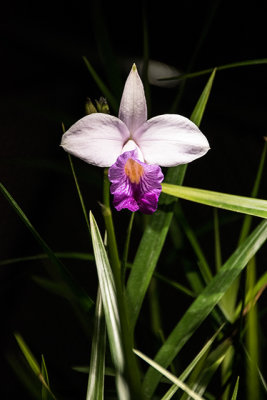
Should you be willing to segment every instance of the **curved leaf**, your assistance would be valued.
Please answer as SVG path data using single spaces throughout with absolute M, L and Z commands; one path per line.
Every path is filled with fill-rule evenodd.
M 228 194 L 217 192 L 201 189 L 194 188 L 175 185 L 167 183 L 162 183 L 162 191 L 169 195 L 199 203 L 206 205 L 224 209 L 232 211 L 251 215 L 263 218 L 267 218 L 267 200 L 257 199 L 247 197 Z
M 236 278 L 245 267 L 250 259 L 254 256 L 261 246 L 267 239 L 267 221 L 263 220 L 246 240 L 236 250 L 223 266 L 214 278 L 210 282 L 203 291 L 191 305 L 178 323 L 156 355 L 155 361 L 165 368 L 169 365 L 185 344 L 218 303 Z M 150 399 L 160 380 L 160 374 L 150 368 L 146 374 L 143 384 L 145 394 Z

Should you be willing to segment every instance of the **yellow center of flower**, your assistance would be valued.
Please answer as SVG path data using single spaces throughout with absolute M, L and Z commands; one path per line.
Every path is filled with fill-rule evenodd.
M 125 174 L 127 175 L 131 182 L 132 183 L 138 184 L 144 172 L 144 170 L 143 166 L 139 164 L 139 163 L 132 159 L 128 159 L 124 167 Z

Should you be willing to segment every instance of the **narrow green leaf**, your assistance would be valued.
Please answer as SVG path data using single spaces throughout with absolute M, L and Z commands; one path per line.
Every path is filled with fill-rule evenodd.
M 239 377 L 237 377 L 236 383 L 234 389 L 233 394 L 231 398 L 231 400 L 236 400 L 237 398 L 239 383 Z
M 247 329 L 245 334 L 246 344 L 247 350 L 250 355 L 250 361 L 246 363 L 247 389 L 247 399 L 256 398 L 260 398 L 260 383 L 257 368 L 259 364 L 259 319 L 258 314 L 257 303 L 252 304 L 251 301 L 246 321 L 247 323 Z M 253 257 L 248 264 L 246 274 L 246 292 L 252 290 L 255 285 L 256 275 L 256 266 L 255 257 Z
M 176 197 L 206 205 L 223 209 L 247 214 L 252 215 L 263 218 L 267 218 L 267 201 L 260 199 L 256 199 L 248 197 L 233 195 L 223 193 L 200 189 L 181 186 L 166 183 L 162 183 L 162 191 L 165 193 Z
M 127 389 L 128 389 L 123 377 L 125 360 L 124 359 L 124 354 L 121 335 L 121 326 L 115 286 L 114 280 L 107 255 L 98 227 L 92 213 L 90 211 L 90 222 L 92 239 L 95 258 L 99 282 L 100 289 L 103 305 L 111 354 L 116 371 L 116 382 L 119 399 L 124 400 L 128 399 Z
M 184 214 L 180 205 L 178 204 L 176 208 L 176 213 L 177 219 L 182 227 L 182 228 L 185 233 L 187 238 L 191 245 L 198 260 L 198 266 L 201 273 L 202 277 L 207 284 L 212 278 L 212 275 L 211 270 L 197 238 L 194 231 L 191 228 Z
M 259 164 L 257 173 L 253 187 L 251 194 L 251 198 L 256 198 L 258 195 L 260 185 L 262 177 L 265 162 L 267 150 L 267 142 L 265 139 L 265 141 L 262 153 Z M 240 235 L 239 242 L 240 243 L 246 238 L 249 233 L 251 226 L 252 220 L 252 216 L 248 215 L 246 215 L 244 219 L 243 224 Z
M 172 219 L 174 206 L 176 201 L 170 197 L 162 194 L 159 203 L 159 209 L 148 221 L 136 254 L 131 272 L 127 284 L 127 298 L 129 313 L 131 316 L 132 329 L 134 329 L 143 301 L 163 247 Z M 203 116 L 207 103 L 214 78 L 215 71 L 213 72 L 192 114 L 192 121 L 199 125 Z M 165 178 L 166 182 L 182 184 L 186 170 L 186 165 L 181 165 L 174 168 L 170 168 Z
M 188 366 L 184 371 L 179 377 L 180 380 L 183 381 L 186 379 L 193 370 L 196 367 L 206 354 L 210 348 L 216 338 L 221 331 L 224 325 L 222 325 L 209 340 L 204 346 L 201 350 Z M 177 385 L 172 385 L 172 386 L 164 396 L 161 400 L 170 400 L 175 393 L 176 393 L 178 389 Z
M 207 104 L 214 81 L 216 71 L 216 67 L 212 72 L 207 84 L 206 85 L 196 105 L 192 114 L 191 115 L 190 119 L 198 126 L 200 125 L 204 112 L 206 108 Z
M 267 58 L 261 58 L 263 59 L 245 60 L 247 61 L 236 62 L 219 66 L 210 68 L 203 70 L 184 74 L 177 76 L 166 78 L 164 78 L 158 79 L 162 81 L 167 80 L 181 80 L 185 79 L 192 78 L 208 74 L 210 74 L 216 67 L 217 71 L 235 68 L 240 67 L 252 66 L 257 65 L 267 64 Z
M 11 353 L 7 353 L 6 356 L 7 361 L 9 365 L 12 369 L 14 373 L 23 386 L 28 392 L 29 398 L 38 399 L 40 398 L 40 382 L 38 378 L 31 373 L 30 374 L 28 368 L 25 368 L 25 362 L 24 362 L 20 359 L 21 358 L 16 356 Z
M 53 264 L 53 268 L 49 268 L 47 265 L 48 273 L 57 281 L 64 281 L 64 282 L 70 293 L 70 298 L 75 299 L 76 302 L 78 302 L 82 309 L 88 312 L 92 306 L 93 302 L 87 294 L 74 280 L 70 273 L 64 265 L 58 258 L 55 254 L 43 239 L 31 223 L 28 218 L 1 182 L 0 185 L 0 190 L 6 198 L 14 210 L 39 244 L 50 260 Z
M 75 171 L 73 162 L 70 154 L 68 154 L 68 158 L 70 163 L 71 169 L 75 183 L 75 184 L 80 201 L 84 217 L 87 227 L 89 233 L 90 235 L 90 228 L 87 211 L 85 205 L 83 198 L 78 181 L 77 176 Z
M 229 321 L 233 321 L 235 313 L 237 297 L 239 289 L 239 279 L 237 279 L 229 289 L 222 300 L 224 304 L 226 312 L 229 317 Z M 259 188 L 263 172 L 263 169 L 265 161 L 267 148 L 267 142 L 265 141 L 263 148 L 262 154 L 260 160 L 257 173 L 253 187 L 250 197 L 254 198 L 258 196 Z M 251 229 L 253 217 L 252 215 L 245 215 L 242 226 L 239 239 L 238 244 L 242 243 L 248 235 Z
M 145 355 L 141 352 L 137 350 L 134 350 L 135 354 L 136 354 L 145 361 L 167 378 L 172 382 L 179 387 L 184 391 L 190 395 L 193 399 L 198 400 L 202 400 L 204 399 L 200 396 L 199 396 L 193 391 L 190 388 L 174 375 L 154 361 Z
M 205 288 L 203 291 L 191 305 L 173 330 L 168 338 L 156 355 L 155 361 L 164 367 L 167 367 L 189 339 L 218 303 L 231 284 L 245 267 L 250 259 L 254 256 L 261 246 L 267 239 L 267 221 L 263 220 L 258 226 L 236 251 L 232 255 L 222 267 L 217 274 Z M 149 368 L 144 379 L 143 385 L 145 394 L 150 398 L 158 384 L 161 375 Z
M 33 372 L 38 378 L 41 382 L 42 383 L 42 387 L 45 387 L 45 391 L 48 391 L 54 400 L 56 400 L 56 398 L 52 392 L 42 373 L 41 368 L 35 358 L 31 351 L 19 333 L 15 333 L 14 335 L 17 342 L 29 366 Z M 43 393 L 43 388 L 42 390 L 42 395 Z
M 265 272 L 258 280 L 254 286 L 254 287 L 249 290 L 246 294 L 245 302 L 245 306 L 247 306 L 249 302 L 253 301 L 254 303 L 257 299 L 263 292 L 267 287 L 267 272 Z M 236 308 L 235 311 L 234 317 L 234 321 L 236 321 L 238 317 L 239 318 L 242 306 L 241 301 Z
M 49 380 L 48 373 L 44 357 L 42 354 L 41 359 L 41 374 L 45 383 L 45 384 L 42 385 L 42 390 L 41 394 L 42 396 L 42 400 L 46 400 L 55 399 L 54 395 L 52 394 L 50 390 L 48 390 L 49 386 Z
M 200 395 L 203 395 L 208 385 L 216 372 L 224 360 L 227 354 L 229 349 L 232 345 L 232 340 L 228 338 L 221 343 L 202 361 L 193 372 L 189 379 L 188 384 L 191 388 L 193 390 Z M 181 400 L 189 400 L 188 396 L 184 394 L 181 398 Z
M 106 98 L 109 104 L 116 114 L 118 111 L 118 103 L 116 99 L 104 83 L 95 70 L 92 66 L 88 59 L 84 56 L 83 59 L 87 68 L 95 82 L 99 88 L 104 97 Z
M 35 375 L 39 376 L 41 373 L 41 369 L 37 361 L 27 345 L 19 333 L 15 333 L 14 335 L 18 344 L 28 363 Z
M 95 323 L 92 342 L 91 352 L 90 367 L 88 380 L 87 393 L 86 400 L 100 400 L 104 399 L 104 386 L 105 364 L 106 333 L 105 319 L 104 318 L 102 301 L 100 291 L 98 291 L 95 314 Z
M 3 266 L 28 261 L 44 260 L 49 258 L 48 254 L 42 253 L 44 254 L 40 254 L 29 256 L 21 257 L 8 259 L 0 261 L 0 266 Z M 68 259 L 73 259 L 87 261 L 94 261 L 94 257 L 93 255 L 89 253 L 71 252 L 54 252 L 54 253 L 57 258 Z

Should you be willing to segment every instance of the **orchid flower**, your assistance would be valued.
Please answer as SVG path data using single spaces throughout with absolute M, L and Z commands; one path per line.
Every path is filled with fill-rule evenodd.
M 126 81 L 121 100 L 118 117 L 102 113 L 94 113 L 86 116 L 78 121 L 63 134 L 61 145 L 65 151 L 78 157 L 88 163 L 101 167 L 110 167 L 108 176 L 111 183 L 111 192 L 114 196 L 114 205 L 117 210 L 127 208 L 132 211 L 139 210 L 144 213 L 150 214 L 156 211 L 161 188 L 160 184 L 164 178 L 160 166 L 171 167 L 190 162 L 204 155 L 209 149 L 209 144 L 206 138 L 194 123 L 181 115 L 173 114 L 160 115 L 147 120 L 147 107 L 144 88 L 134 63 Z

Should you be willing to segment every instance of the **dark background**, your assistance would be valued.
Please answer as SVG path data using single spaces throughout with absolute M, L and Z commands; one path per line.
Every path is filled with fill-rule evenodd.
M 109 87 L 119 96 L 128 72 L 125 68 L 143 57 L 143 15 L 147 21 L 150 58 L 172 65 L 184 73 L 190 67 L 194 71 L 234 62 L 266 57 L 266 19 L 263 2 L 191 1 L 170 2 L 90 2 L 18 3 L 5 4 L 2 10 L 0 26 L 1 54 L 0 129 L 0 179 L 21 207 L 47 243 L 56 251 L 87 251 L 91 249 L 66 155 L 59 145 L 62 133 L 61 122 L 67 127 L 83 116 L 86 97 L 99 98 L 101 94 L 87 70 L 82 57 L 86 56 Z M 201 128 L 210 142 L 211 149 L 207 156 L 189 166 L 185 181 L 187 185 L 242 195 L 250 195 L 263 145 L 263 136 L 267 136 L 266 119 L 267 65 L 260 65 L 217 72 L 213 89 Z M 17 349 L 12 336 L 14 331 L 19 330 L 37 356 L 43 351 L 51 363 L 52 374 L 63 384 L 70 371 L 70 365 L 88 363 L 90 344 L 81 333 L 67 304 L 39 287 L 29 279 L 31 275 L 42 274 L 42 263 L 20 263 L 0 268 L 3 371 L 1 389 L 3 399 L 14 399 L 19 392 L 22 399 L 25 392 L 6 361 L 6 355 L 16 353 Z M 40 249 L 5 199 L 0 195 L 0 260 L 39 253 Z M 92 209 L 101 226 L 102 220 L 98 203 L 101 199 L 101 170 L 74 159 L 88 210 Z M 208 78 L 204 76 L 187 81 L 178 112 L 189 117 Z M 179 86 L 171 88 L 152 87 L 152 115 L 167 113 Z M 91 290 L 90 295 L 94 296 L 95 276 L 87 271 L 84 263 L 69 266 L 82 283 Z M 198 228 L 213 216 L 207 207 L 193 207 L 189 214 L 189 221 Z M 76 374 L 74 383 L 68 381 L 68 395 L 64 398 L 84 398 L 86 382 Z M 109 52 L 114 55 L 121 78 L 121 83 L 110 82 L 107 71 L 111 67 L 104 62 Z M 224 232 L 228 239 L 224 244 L 224 259 L 228 256 L 236 243 L 237 233 L 227 227 Z M 267 195 L 265 171 L 259 196 L 264 199 Z M 210 243 L 204 240 L 203 245 L 212 261 L 213 251 Z M 124 211 L 120 217 L 123 221 L 128 216 Z M 99 48 L 104 39 L 107 48 Z

